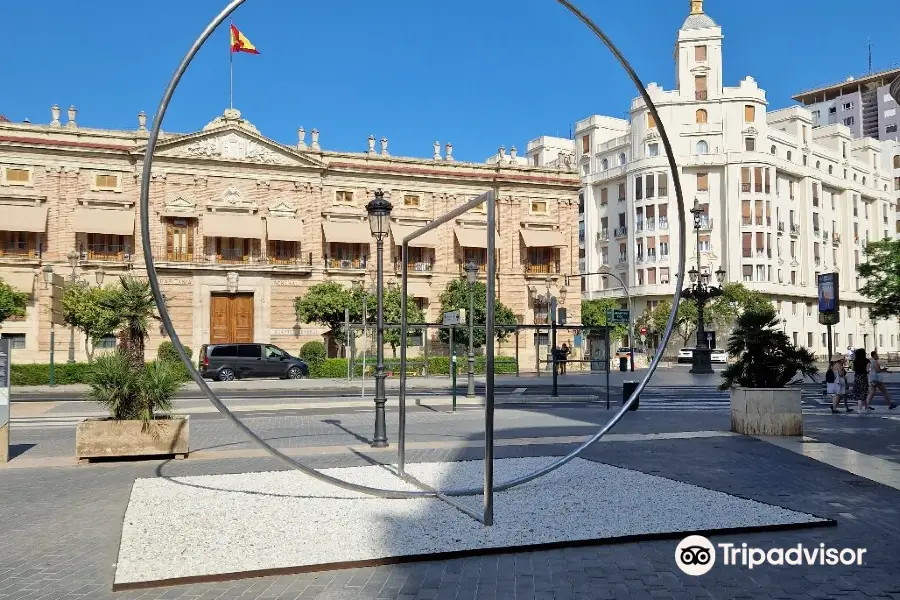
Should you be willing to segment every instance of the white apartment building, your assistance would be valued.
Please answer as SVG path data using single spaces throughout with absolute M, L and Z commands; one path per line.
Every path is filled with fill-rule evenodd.
M 817 322 L 817 275 L 835 271 L 840 273 L 841 321 L 834 329 L 834 348 L 840 352 L 849 345 L 895 352 L 898 348 L 898 323 L 868 320 L 870 301 L 857 291 L 863 285 L 857 273 L 865 242 L 894 235 L 896 202 L 893 157 L 884 154 L 884 144 L 870 138 L 852 139 L 849 129 L 841 124 L 813 128 L 812 113 L 799 106 L 768 112 L 765 92 L 748 76 L 736 88 L 723 85 L 722 30 L 703 10 L 703 0 L 692 1 L 691 12 L 680 29 L 675 51 L 676 77 L 673 91 L 652 83 L 647 86 L 673 147 L 687 210 L 697 201 L 704 210 L 699 234 L 700 268 L 714 271 L 723 266 L 728 281 L 738 281 L 771 297 L 788 335 L 820 356 L 827 354 L 826 328 Z M 673 294 L 678 262 L 679 218 L 672 179 L 658 127 L 640 96 L 632 101 L 629 121 L 594 115 L 576 124 L 576 164 L 584 181 L 585 265 L 588 273 L 608 268 L 628 282 L 638 315 Z M 624 295 L 611 278 L 592 276 L 582 282 L 584 298 Z M 696 238 L 690 213 L 685 213 L 689 222 L 686 269 L 696 265 Z

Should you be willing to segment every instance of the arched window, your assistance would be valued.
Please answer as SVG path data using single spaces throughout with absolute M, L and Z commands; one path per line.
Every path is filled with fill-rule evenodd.
M 609 160 L 604 158 L 602 161 L 601 166 L 602 170 L 604 171 L 608 170 L 609 166 Z
M 699 140 L 696 145 L 696 153 L 699 155 L 703 155 L 707 154 L 709 150 L 708 147 L 708 143 L 704 140 Z
M 770 153 L 773 155 L 776 155 L 777 153 L 777 149 L 775 145 L 772 145 L 770 149 Z
M 627 161 L 626 156 L 624 152 L 619 154 L 619 165 L 625 165 Z
M 704 124 L 708 122 L 708 112 L 704 109 L 698 109 L 696 112 L 696 124 Z
M 829 165 L 828 167 L 828 171 L 829 175 L 833 175 L 833 165 Z
M 792 153 L 789 149 L 789 151 L 787 151 L 786 158 L 789 161 L 793 160 L 792 159 Z

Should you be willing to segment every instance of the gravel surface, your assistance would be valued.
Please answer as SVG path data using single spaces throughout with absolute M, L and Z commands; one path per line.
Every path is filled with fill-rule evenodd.
M 495 495 L 495 525 L 487 528 L 437 499 L 385 500 L 340 490 L 295 471 L 264 472 L 190 477 L 138 479 L 134 484 L 124 521 L 115 578 L 117 584 L 314 565 L 463 550 L 504 547 L 627 536 L 822 521 L 817 517 L 632 470 L 577 459 L 535 482 Z M 483 480 L 482 461 L 408 464 L 408 472 L 427 484 L 442 488 L 480 486 Z M 413 489 L 380 466 L 327 469 L 323 472 L 357 483 L 392 489 Z M 534 471 L 552 457 L 495 460 L 497 482 Z M 470 507 L 481 507 L 481 496 L 461 499 Z

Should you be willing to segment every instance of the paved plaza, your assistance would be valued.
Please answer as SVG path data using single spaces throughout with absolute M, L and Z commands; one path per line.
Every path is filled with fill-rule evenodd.
M 510 598 L 900 598 L 896 559 L 900 552 L 900 476 L 900 421 L 882 409 L 876 416 L 806 414 L 805 429 L 816 445 L 851 454 L 858 463 L 872 462 L 875 473 L 868 478 L 801 455 L 804 450 L 728 434 L 728 413 L 723 411 L 643 412 L 629 413 L 608 440 L 594 445 L 584 458 L 836 520 L 835 527 L 713 537 L 713 543 L 726 541 L 760 547 L 819 546 L 868 548 L 863 566 L 717 567 L 701 578 L 682 574 L 673 560 L 677 539 L 537 551 L 120 592 L 111 592 L 124 514 L 135 479 L 280 470 L 280 466 L 247 443 L 225 420 L 212 415 L 192 422 L 192 457 L 185 461 L 148 461 L 71 466 L 72 437 L 70 429 L 30 427 L 12 431 L 17 455 L 0 473 L 0 505 L 5 529 L 0 544 L 0 598 L 36 600 L 40 598 L 176 598 L 269 599 Z M 246 421 L 271 442 L 315 468 L 362 466 L 372 460 L 393 461 L 394 450 L 372 451 L 368 446 L 372 413 L 325 414 L 257 415 Z M 561 455 L 608 417 L 605 408 L 581 406 L 499 410 L 497 417 L 497 458 Z M 472 407 L 455 414 L 421 408 L 409 414 L 410 463 L 480 459 L 481 411 Z M 623 519 L 621 504 L 600 495 L 603 518 Z M 155 518 L 167 519 L 164 505 Z

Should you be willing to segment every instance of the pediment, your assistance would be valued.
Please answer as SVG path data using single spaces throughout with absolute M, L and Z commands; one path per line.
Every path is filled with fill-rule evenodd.
M 292 218 L 296 217 L 297 209 L 294 205 L 284 200 L 276 200 L 271 202 L 268 207 L 268 214 L 271 216 Z
M 184 198 L 182 195 L 165 200 L 164 206 L 167 211 L 180 212 L 193 212 L 196 208 L 197 203 L 193 200 Z
M 157 144 L 154 157 L 161 158 L 224 161 L 291 167 L 324 168 L 324 164 L 317 159 L 271 140 L 245 128 L 230 125 L 221 128 L 199 132 L 166 140 Z M 135 150 L 135 154 L 143 154 L 146 146 Z

